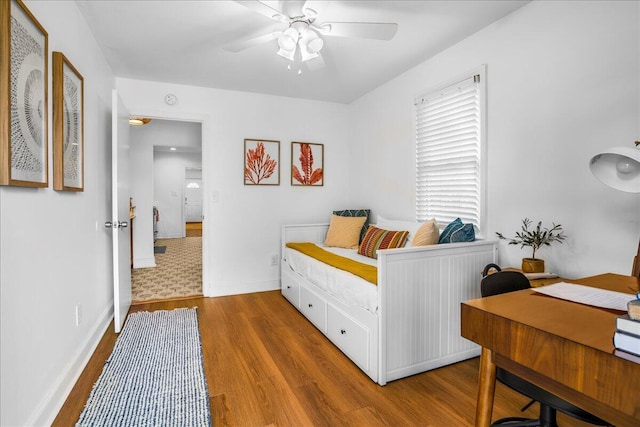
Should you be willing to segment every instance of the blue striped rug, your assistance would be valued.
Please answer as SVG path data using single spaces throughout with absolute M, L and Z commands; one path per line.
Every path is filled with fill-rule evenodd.
M 139 312 L 130 314 L 115 344 L 114 349 L 92 391 L 76 425 L 96 427 L 101 426 L 211 426 L 211 420 L 207 385 L 204 373 L 200 334 L 196 309 L 182 308 L 169 311 Z

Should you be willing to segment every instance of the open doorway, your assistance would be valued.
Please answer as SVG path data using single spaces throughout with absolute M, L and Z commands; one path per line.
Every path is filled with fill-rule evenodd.
M 194 167 L 185 167 L 184 195 L 185 193 L 184 204 L 185 232 L 185 237 L 202 237 L 202 225 L 203 215 L 202 202 L 203 196 L 202 173 L 202 168 Z
M 185 209 L 187 197 L 186 181 L 193 171 L 199 173 L 200 199 L 200 212 L 197 218 L 201 229 L 203 221 L 202 208 L 202 132 L 200 123 L 153 119 L 150 123 L 135 130 L 130 142 L 135 155 L 131 162 L 133 199 L 136 206 L 136 227 L 134 231 L 134 268 L 132 272 L 132 304 L 156 300 L 177 299 L 202 295 L 202 232 L 197 236 L 187 236 Z

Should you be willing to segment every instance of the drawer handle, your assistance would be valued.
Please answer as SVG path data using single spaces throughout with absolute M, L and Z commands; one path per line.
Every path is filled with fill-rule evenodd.
M 288 284 L 287 289 L 291 289 L 291 285 L 290 287 Z
M 313 304 L 309 303 L 308 306 L 310 308 L 314 307 L 313 306 Z
M 346 330 L 342 329 L 341 328 L 340 332 L 342 335 L 346 334 Z

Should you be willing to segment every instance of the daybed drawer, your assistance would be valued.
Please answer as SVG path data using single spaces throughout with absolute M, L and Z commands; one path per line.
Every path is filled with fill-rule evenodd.
M 288 266 L 283 266 L 281 273 L 281 292 L 283 296 L 293 304 L 296 308 L 300 309 L 300 297 L 299 292 L 300 288 L 299 283 L 296 279 L 296 275 L 290 270 Z
M 305 316 L 308 319 L 322 332 L 326 334 L 327 328 L 327 304 L 325 300 L 311 291 L 304 287 L 300 287 L 300 310 Z
M 337 346 L 354 362 L 365 371 L 369 370 L 369 330 L 355 321 L 333 306 L 329 304 L 328 309 L 328 330 L 327 335 L 332 341 Z

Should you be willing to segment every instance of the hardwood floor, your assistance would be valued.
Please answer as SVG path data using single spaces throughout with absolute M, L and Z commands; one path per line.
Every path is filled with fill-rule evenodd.
M 131 312 L 137 311 L 197 307 L 206 375 L 209 389 L 213 426 L 472 426 L 474 420 L 478 365 L 478 358 L 392 382 L 383 387 L 375 384 L 289 304 L 277 291 L 232 296 L 157 302 L 132 306 Z M 53 426 L 70 426 L 76 422 L 94 383 L 100 374 L 104 363 L 112 351 L 116 338 L 112 325 L 102 339 L 91 359 L 55 420 Z M 529 400 L 499 384 L 496 388 L 494 419 L 516 415 Z M 559 414 L 557 422 L 564 427 L 588 425 Z M 539 407 L 535 404 L 525 412 L 525 416 L 535 416 Z
M 185 225 L 186 237 L 202 237 L 202 222 L 187 222 Z

